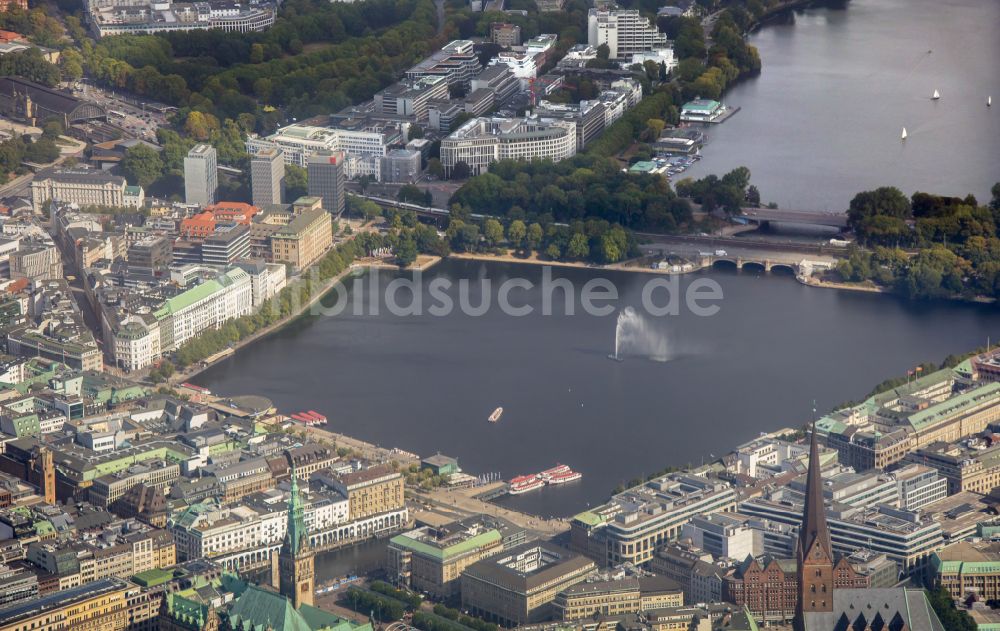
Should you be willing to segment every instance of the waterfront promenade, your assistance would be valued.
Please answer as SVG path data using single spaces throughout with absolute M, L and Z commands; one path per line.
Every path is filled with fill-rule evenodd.
M 502 507 L 475 497 L 501 488 L 505 483 L 497 482 L 492 484 L 482 486 L 456 489 L 441 488 L 430 491 L 417 491 L 412 493 L 414 498 L 431 506 L 462 513 L 467 515 L 480 514 L 494 515 L 512 522 L 543 537 L 553 537 L 568 531 L 570 526 L 567 519 L 547 519 Z

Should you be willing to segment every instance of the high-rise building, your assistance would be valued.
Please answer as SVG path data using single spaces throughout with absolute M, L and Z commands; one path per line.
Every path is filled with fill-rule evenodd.
M 314 599 L 315 584 L 314 553 L 310 547 L 304 519 L 304 510 L 298 491 L 297 477 L 293 468 L 291 478 L 291 490 L 287 514 L 287 529 L 285 538 L 279 553 L 279 592 L 290 600 L 296 610 L 304 604 L 312 606 Z
M 254 205 L 259 207 L 268 204 L 280 204 L 284 195 L 285 182 L 284 153 L 278 148 L 267 148 L 254 155 L 251 160 L 252 200 Z
M 667 37 L 662 32 L 636 9 L 594 9 L 589 10 L 588 21 L 588 44 L 595 47 L 607 44 L 611 59 L 626 59 L 637 53 L 647 52 L 667 47 Z
M 322 198 L 322 208 L 337 216 L 344 211 L 346 203 L 344 192 L 344 154 L 340 152 L 326 152 L 316 154 L 310 157 L 307 164 L 308 190 L 309 196 Z
M 217 154 L 215 149 L 207 144 L 198 144 L 189 151 L 184 161 L 184 171 L 185 199 L 186 203 L 204 206 L 214 204 L 217 200 L 216 194 L 218 186 L 217 165 Z

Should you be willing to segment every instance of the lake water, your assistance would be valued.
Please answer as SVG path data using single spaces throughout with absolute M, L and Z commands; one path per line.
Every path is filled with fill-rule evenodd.
M 896 186 L 908 194 L 919 191 L 962 196 L 973 192 L 981 202 L 989 200 L 990 187 L 1000 179 L 1000 42 L 1000 2 L 974 0 L 853 0 L 787 13 L 752 34 L 749 41 L 759 49 L 763 67 L 758 77 L 745 80 L 728 92 L 723 101 L 742 110 L 723 124 L 710 125 L 703 159 L 683 175 L 695 177 L 724 172 L 741 165 L 748 166 L 765 202 L 773 201 L 788 209 L 843 211 L 856 192 L 886 185 Z M 905 143 L 899 139 L 904 125 L 909 135 Z M 941 93 L 940 101 L 930 100 L 935 89 Z M 996 104 L 985 106 L 990 94 Z
M 525 278 L 535 289 L 512 292 L 513 303 L 535 307 L 534 314 L 514 318 L 494 308 L 478 318 L 457 311 L 446 317 L 401 317 L 389 314 L 304 317 L 209 369 L 193 381 L 224 394 L 256 393 L 271 398 L 283 412 L 314 409 L 330 417 L 331 428 L 387 447 L 395 446 L 427 456 L 439 451 L 459 458 L 462 467 L 471 474 L 498 473 L 505 479 L 564 463 L 585 474 L 581 481 L 504 500 L 507 504 L 545 515 L 567 515 L 604 500 L 615 486 L 638 475 L 717 456 L 764 431 L 808 422 L 814 399 L 821 413 L 844 401 L 862 398 L 875 384 L 921 362 L 938 360 L 1000 338 L 1000 320 L 995 307 L 953 303 L 915 304 L 887 296 L 808 288 L 788 276 L 717 271 L 682 278 L 680 289 L 701 278 L 718 281 L 724 296 L 717 315 L 701 318 L 683 309 L 678 316 L 644 317 L 648 337 L 623 361 L 612 361 L 617 313 L 629 305 L 641 309 L 643 287 L 654 275 L 556 268 L 552 276 L 569 280 L 579 289 L 596 274 L 613 282 L 619 294 L 614 315 L 596 316 L 566 313 L 557 293 L 555 315 L 542 316 L 542 267 L 446 260 L 423 275 L 424 310 L 436 302 L 428 287 L 430 280 L 470 281 L 470 293 L 477 297 L 488 277 L 495 297 L 499 285 L 511 277 Z M 498 406 L 506 408 L 500 423 L 489 424 L 486 417 Z M 382 272 L 382 281 L 409 276 Z M 664 340 L 668 362 L 649 358 L 661 355 Z

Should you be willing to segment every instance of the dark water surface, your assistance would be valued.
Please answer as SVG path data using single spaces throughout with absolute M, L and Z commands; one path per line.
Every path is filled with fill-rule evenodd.
M 272 398 L 283 412 L 314 409 L 329 416 L 332 428 L 387 447 L 395 446 L 424 455 L 440 452 L 458 457 L 463 468 L 474 475 L 498 471 L 505 479 L 564 463 L 585 474 L 583 480 L 506 500 L 509 504 L 542 514 L 566 515 L 604 500 L 614 486 L 635 476 L 721 454 L 762 431 L 800 425 L 810 418 L 813 398 L 821 412 L 847 400 L 862 398 L 876 383 L 926 360 L 936 361 L 1000 338 L 1000 318 L 995 307 L 954 303 L 912 304 L 893 297 L 810 288 L 787 276 L 715 271 L 682 278 L 681 289 L 699 278 L 717 281 L 725 294 L 718 314 L 700 318 L 684 310 L 679 316 L 645 317 L 646 337 L 625 361 L 611 361 L 617 318 L 581 314 L 578 299 L 575 316 L 561 314 L 561 294 L 556 294 L 557 315 L 540 316 L 542 268 L 534 266 L 447 260 L 424 274 L 424 310 L 436 302 L 425 287 L 433 279 L 471 279 L 472 294 L 478 297 L 483 277 L 491 279 L 494 299 L 501 282 L 514 275 L 535 283 L 532 291 L 515 290 L 512 302 L 534 306 L 535 314 L 513 318 L 494 308 L 479 318 L 466 315 L 403 317 L 387 314 L 306 317 L 207 370 L 193 381 L 225 394 L 256 393 Z M 616 312 L 628 306 L 642 307 L 642 288 L 653 275 L 599 272 L 619 289 Z M 580 287 L 596 273 L 582 269 L 556 269 L 553 274 Z M 670 361 L 654 361 L 641 355 L 655 354 L 664 338 Z M 500 423 L 485 420 L 497 405 L 506 408 Z M 383 283 L 398 275 L 381 273 Z
M 746 165 L 764 200 L 803 210 L 844 210 L 854 193 L 885 185 L 896 186 L 908 195 L 916 191 L 953 195 L 975 194 L 980 201 L 988 201 L 990 187 L 1000 179 L 1000 41 L 1000 2 L 993 0 L 855 0 L 828 4 L 785 15 L 754 33 L 749 41 L 759 49 L 763 67 L 760 76 L 742 82 L 723 97 L 726 103 L 743 109 L 723 124 L 708 126 L 709 142 L 702 152 L 705 157 L 684 175 L 699 177 Z M 899 140 L 904 125 L 909 133 L 905 143 Z M 942 95 L 937 102 L 930 98 L 936 88 Z M 985 106 L 988 95 L 993 95 L 994 106 Z

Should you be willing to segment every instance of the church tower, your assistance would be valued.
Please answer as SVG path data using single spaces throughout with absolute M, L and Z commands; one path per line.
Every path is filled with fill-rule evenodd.
M 815 424 L 813 424 L 811 435 L 804 514 L 796 548 L 798 572 L 798 589 L 794 627 L 796 631 L 805 631 L 805 619 L 810 612 L 833 612 L 834 560 L 826 518 Z
M 315 586 L 314 565 L 314 554 L 310 547 L 304 522 L 302 502 L 298 490 L 297 479 L 293 468 L 291 478 L 291 493 L 288 506 L 287 532 L 279 553 L 279 592 L 290 599 L 296 610 L 303 604 L 313 605 Z

